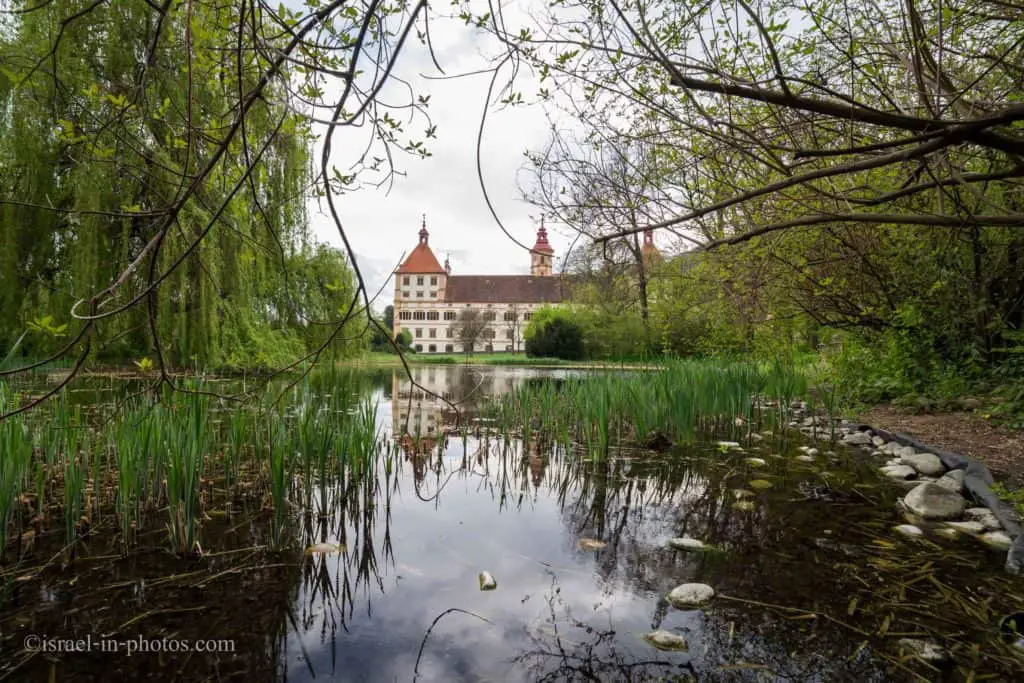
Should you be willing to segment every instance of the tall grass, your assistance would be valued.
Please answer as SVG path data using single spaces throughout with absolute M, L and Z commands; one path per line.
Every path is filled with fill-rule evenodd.
M 772 414 L 777 423 L 787 419 L 789 404 L 807 394 L 807 382 L 802 372 L 791 364 L 779 362 L 765 364 L 715 360 L 671 361 L 647 371 L 627 372 L 595 372 L 557 382 L 525 383 L 499 398 L 487 411 L 502 429 L 513 430 L 527 442 L 538 429 L 564 443 L 572 440 L 584 445 L 594 454 L 606 454 L 611 445 L 628 436 L 638 439 L 657 429 L 677 440 L 691 441 L 699 430 L 731 433 L 752 424 L 762 416 L 761 404 L 770 401 L 779 408 Z
M 190 554 L 198 548 L 198 521 L 200 513 L 200 488 L 207 449 L 208 432 L 206 418 L 210 400 L 204 395 L 193 393 L 188 395 L 167 426 L 166 450 L 167 456 L 166 477 L 169 520 L 168 527 L 172 548 L 181 555 Z
M 18 420 L 6 420 L 0 423 L 0 560 L 4 557 L 10 527 L 12 526 L 19 499 L 25 487 L 27 475 L 31 467 L 32 443 L 27 424 Z M 7 412 L 16 406 L 16 400 L 5 385 L 0 382 L 0 413 Z

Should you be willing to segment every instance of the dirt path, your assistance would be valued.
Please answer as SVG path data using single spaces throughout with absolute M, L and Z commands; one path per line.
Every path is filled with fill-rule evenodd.
M 930 414 L 913 414 L 882 404 L 862 413 L 858 419 L 863 422 L 893 432 L 904 432 L 930 445 L 977 458 L 988 466 L 996 480 L 1002 482 L 1009 488 L 1024 488 L 1024 431 L 1014 430 L 992 424 L 976 412 L 957 412 Z

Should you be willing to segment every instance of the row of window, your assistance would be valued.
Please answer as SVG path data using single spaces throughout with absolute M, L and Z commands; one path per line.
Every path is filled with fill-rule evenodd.
M 440 312 L 436 311 L 399 311 L 399 320 L 440 320 Z M 452 321 L 457 319 L 457 313 L 454 311 L 445 311 L 443 319 L 447 321 Z
M 440 320 L 440 312 L 436 311 L 399 311 L 399 320 Z M 504 321 L 509 322 L 513 322 L 517 320 L 518 316 L 516 312 L 510 311 L 503 314 Z M 454 311 L 444 311 L 443 319 L 447 321 L 453 321 L 457 319 L 457 313 Z M 496 320 L 496 313 L 493 311 L 486 311 L 483 316 L 484 321 L 492 321 Z M 533 313 L 527 312 L 523 314 L 523 320 L 527 321 L 531 319 Z
M 416 285 L 421 286 L 425 284 L 425 276 L 416 276 Z M 438 276 L 430 276 L 429 281 L 430 286 L 436 286 L 438 283 Z M 402 282 L 403 286 L 410 286 L 410 276 L 403 276 Z
M 483 329 L 480 336 L 485 339 L 491 339 L 495 338 L 496 334 L 495 330 L 491 329 Z M 438 337 L 436 328 L 427 328 L 427 337 L 432 339 Z M 413 333 L 413 337 L 418 339 L 423 337 L 423 328 L 414 328 Z M 511 340 L 515 338 L 514 330 L 510 328 L 505 330 L 505 338 Z M 446 328 L 446 338 L 451 339 L 455 337 L 455 332 L 454 328 Z
M 407 291 L 401 291 L 401 298 L 407 299 L 412 298 L 411 292 Z M 429 298 L 434 299 L 437 297 L 437 292 L 433 290 L 429 292 Z M 416 298 L 424 298 L 424 291 L 416 291 Z
M 455 344 L 446 344 L 444 347 L 444 352 L 449 353 L 455 352 Z M 427 347 L 427 352 L 434 353 L 438 351 L 438 345 L 430 344 Z M 495 347 L 491 344 L 486 344 L 482 350 L 486 352 L 493 352 Z M 415 344 L 414 347 L 417 352 L 423 352 L 424 348 L 422 344 Z M 513 352 L 513 345 L 505 345 L 504 350 L 507 352 Z M 404 415 L 404 413 L 400 413 L 400 417 Z

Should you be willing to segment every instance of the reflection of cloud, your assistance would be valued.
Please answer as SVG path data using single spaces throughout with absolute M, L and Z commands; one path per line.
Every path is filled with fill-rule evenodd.
M 788 493 L 762 494 L 756 514 L 733 511 L 729 491 L 745 474 L 717 455 L 705 459 L 697 447 L 682 458 L 633 451 L 594 459 L 580 450 L 568 453 L 544 446 L 504 449 L 500 439 L 491 439 L 487 448 L 470 435 L 465 453 L 482 455 L 463 470 L 462 440 L 452 437 L 444 454 L 432 456 L 433 471 L 418 488 L 415 466 L 399 458 L 393 484 L 381 483 L 375 490 L 394 491 L 388 506 L 377 493 L 372 525 L 358 509 L 348 521 L 350 535 L 371 543 L 388 537 L 394 556 L 378 563 L 375 576 L 346 596 L 344 628 L 327 622 L 337 607 L 306 583 L 300 589 L 301 636 L 317 676 L 341 680 L 411 680 L 420 643 L 434 618 L 451 607 L 467 610 L 493 621 L 493 626 L 463 614 L 446 615 L 430 634 L 420 666 L 421 681 L 499 680 L 504 681 L 577 680 L 580 666 L 600 680 L 660 680 L 667 662 L 675 667 L 691 663 L 702 680 L 755 680 L 768 674 L 774 680 L 885 680 L 884 669 L 869 649 L 857 650 L 862 639 L 823 619 L 794 621 L 792 614 L 728 601 L 725 596 L 745 597 L 830 614 L 844 614 L 851 595 L 861 589 L 857 578 L 837 556 L 793 539 L 794 529 L 812 536 L 836 520 L 825 503 L 788 501 Z M 458 394 L 486 378 L 492 388 L 542 373 L 516 368 L 417 366 L 417 379 Z M 709 582 L 720 595 L 706 610 L 675 610 L 662 599 L 673 586 L 688 581 Z M 640 637 L 654 627 L 678 631 L 690 640 L 690 653 L 661 653 L 650 648 Z M 720 553 L 686 553 L 665 548 L 665 539 L 686 532 L 727 550 Z M 298 635 L 292 631 L 286 665 L 289 680 L 307 680 L 309 670 L 296 655 Z M 878 511 L 869 503 L 841 507 L 842 522 L 854 529 Z M 587 535 L 608 543 L 601 551 L 581 552 L 576 542 Z M 479 592 L 477 572 L 493 572 L 499 589 Z M 382 402 L 378 416 L 385 430 L 392 422 L 395 402 Z M 343 585 L 340 558 L 329 568 L 331 585 Z M 545 460 L 539 487 L 533 482 L 536 457 Z M 741 661 L 765 668 L 722 670 Z M 394 395 L 409 392 L 396 380 Z

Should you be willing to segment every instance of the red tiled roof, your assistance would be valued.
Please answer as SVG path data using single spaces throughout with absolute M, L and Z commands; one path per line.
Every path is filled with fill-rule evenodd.
M 425 241 L 421 241 L 412 251 L 409 256 L 396 272 L 401 274 L 412 273 L 435 273 L 444 274 L 445 270 L 443 269 L 432 251 Z
M 445 301 L 452 303 L 560 303 L 568 298 L 568 284 L 559 276 L 503 275 L 465 275 L 448 277 L 445 292 Z
M 542 221 L 541 227 L 538 229 L 537 238 L 532 250 L 538 252 L 553 253 L 553 249 L 550 244 L 547 237 L 547 233 Z

